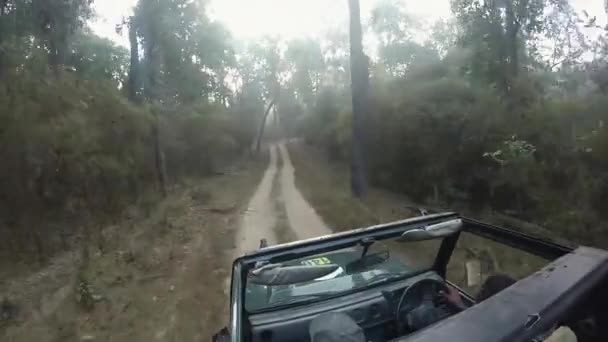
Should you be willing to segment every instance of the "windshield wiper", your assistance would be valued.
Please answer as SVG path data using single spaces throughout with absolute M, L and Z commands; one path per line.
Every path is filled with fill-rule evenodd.
M 367 280 L 363 288 L 371 287 L 380 284 L 385 283 L 402 280 L 408 278 L 416 276 L 423 273 L 427 272 L 429 270 L 423 270 L 419 271 L 411 272 L 387 273 L 378 274 L 374 276 L 369 280 Z
M 383 283 L 404 279 L 405 276 L 408 276 L 412 273 L 381 273 L 383 274 L 378 274 L 374 276 L 370 279 L 366 281 L 364 287 L 372 286 Z
M 295 296 L 288 298 L 275 302 L 269 303 L 274 306 L 280 306 L 298 303 L 308 302 L 335 296 L 338 292 L 327 292 L 323 293 L 306 295 Z

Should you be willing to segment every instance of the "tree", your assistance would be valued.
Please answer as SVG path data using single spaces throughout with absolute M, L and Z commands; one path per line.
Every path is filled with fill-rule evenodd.
M 127 73 L 129 62 L 127 51 L 110 40 L 96 36 L 86 28 L 80 32 L 74 34 L 71 40 L 71 52 L 66 59 L 66 63 L 71 67 L 85 79 L 106 80 L 111 80 L 115 84 L 117 88 L 125 84 L 127 80 Z
M 158 184 L 163 194 L 170 190 L 168 181 L 180 182 L 184 176 L 199 177 L 218 171 L 237 156 L 237 147 L 245 138 L 249 149 L 254 141 L 259 116 L 251 115 L 265 112 L 260 92 L 254 84 L 246 91 L 256 95 L 256 101 L 247 102 L 248 107 L 241 109 L 250 117 L 256 119 L 254 123 L 239 120 L 232 91 L 225 81 L 234 70 L 234 54 L 229 32 L 220 24 L 209 19 L 200 0 L 140 0 L 133 15 L 122 26 L 126 30 L 128 24 L 131 53 L 109 40 L 97 36 L 86 25 L 91 15 L 91 0 L 0 0 L 0 159 L 4 160 L 0 173 L 0 250 L 13 252 L 14 256 L 43 261 L 61 249 L 69 250 L 73 241 L 83 248 L 83 261 L 87 259 L 89 248 L 98 247 L 103 254 L 103 237 L 95 227 L 104 226 L 108 218 L 115 220 L 128 205 L 136 203 L 144 192 Z M 59 224 L 69 219 L 73 224 Z M 157 197 L 146 195 L 146 200 Z
M 427 40 L 426 45 L 432 46 L 439 56 L 443 58 L 448 54 L 449 50 L 455 48 L 458 35 L 458 26 L 454 19 L 448 20 L 441 20 L 437 21 L 432 25 L 431 30 L 431 35 Z
M 547 37 L 554 41 L 556 47 L 552 53 L 554 60 L 561 60 L 567 53 L 571 56 L 580 56 L 579 48 L 584 45 L 583 36 L 578 34 L 577 19 L 576 14 L 566 0 L 518 0 L 514 1 L 498 0 L 452 0 L 451 5 L 460 29 L 459 43 L 473 52 L 469 64 L 470 74 L 473 79 L 494 84 L 500 90 L 511 107 L 516 104 L 513 92 L 517 77 L 524 74 L 527 67 L 543 57 L 539 50 L 543 42 L 543 37 Z M 579 40 L 580 47 L 576 45 L 574 40 Z
M 130 20 L 130 44 L 138 48 L 140 40 L 143 47 L 143 56 L 141 68 L 134 63 L 140 59 L 136 54 L 137 49 L 132 49 L 131 83 L 137 86 L 129 91 L 134 98 L 139 90 L 139 70 L 143 70 L 141 77 L 143 81 L 143 95 L 147 102 L 153 105 L 153 111 L 156 117 L 154 132 L 154 146 L 157 174 L 162 193 L 166 193 L 167 181 L 163 151 L 161 124 L 165 116 L 174 115 L 181 106 L 188 105 L 192 106 L 203 98 L 214 98 L 222 102 L 226 95 L 226 89 L 223 85 L 226 68 L 233 63 L 233 52 L 230 46 L 230 34 L 219 24 L 212 21 L 206 16 L 204 2 L 192 0 L 140 0 L 136 6 L 134 15 Z
M 141 78 L 140 71 L 139 42 L 138 43 L 137 23 L 135 17 L 131 16 L 127 24 L 128 26 L 128 31 L 130 47 L 130 65 L 128 78 L 127 91 L 130 100 L 137 103 L 140 99 L 141 87 L 140 82 Z
M 350 88 L 350 81 L 349 58 L 350 53 L 349 40 L 349 34 L 347 30 L 334 29 L 325 33 L 321 40 L 321 48 L 326 67 L 324 71 L 323 80 L 324 83 L 333 87 L 343 89 Z
M 275 105 L 280 96 L 280 88 L 276 89 L 275 94 L 271 99 L 267 106 L 261 121 L 260 120 L 260 125 L 256 141 L 255 152 L 259 153 L 261 145 L 262 138 L 263 138 L 267 121 L 269 115 L 271 110 Z
M 50 65 L 56 68 L 60 65 L 64 63 L 68 50 L 70 36 L 77 30 L 82 27 L 86 21 L 92 14 L 91 5 L 92 1 L 88 0 L 76 0 L 72 1 L 54 0 L 32 0 L 32 7 L 34 23 L 34 31 L 39 38 L 41 38 L 46 47 L 49 52 L 49 59 Z
M 321 77 L 322 73 L 325 69 L 325 63 L 320 44 L 312 39 L 297 39 L 289 42 L 284 57 L 291 71 L 291 76 L 290 83 L 298 98 L 310 109 L 313 105 L 315 93 L 318 91 L 321 85 Z
M 351 182 L 351 189 L 354 195 L 358 197 L 365 197 L 367 190 L 367 177 L 365 153 L 366 143 L 365 121 L 368 111 L 369 71 L 369 58 L 363 53 L 362 38 L 359 0 L 349 0 L 350 24 L 350 45 L 352 108 L 353 113 L 352 128 Z
M 140 0 L 135 9 L 134 17 L 129 20 L 135 24 L 137 35 L 142 44 L 143 50 L 142 70 L 143 68 L 143 93 L 149 99 L 161 100 L 165 106 L 175 106 L 194 103 L 202 97 L 222 97 L 224 78 L 226 68 L 234 63 L 234 55 L 229 32 L 220 24 L 209 19 L 205 11 L 204 2 L 192 0 Z
M 247 90 L 250 100 L 255 91 L 260 98 L 262 103 L 264 103 L 265 109 L 261 116 L 258 129 L 256 133 L 253 148 L 257 153 L 261 146 L 261 142 L 264 135 L 267 119 L 271 111 L 278 101 L 281 91 L 284 65 L 277 40 L 267 37 L 260 41 L 249 45 L 246 49 L 239 57 L 239 62 L 240 66 L 239 71 L 243 89 Z
M 379 39 L 378 57 L 383 66 L 391 77 L 401 76 L 405 74 L 409 66 L 416 60 L 430 62 L 439 59 L 439 53 L 432 44 L 423 44 L 416 42 L 414 38 L 424 34 L 424 31 L 420 29 L 423 25 L 422 21 L 407 13 L 402 3 L 392 0 L 383 0 L 373 9 L 372 14 L 371 27 L 373 32 Z

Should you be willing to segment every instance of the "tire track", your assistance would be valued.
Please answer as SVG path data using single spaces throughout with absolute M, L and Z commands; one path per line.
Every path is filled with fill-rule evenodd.
M 294 172 L 294 168 L 284 143 L 279 143 L 278 145 L 282 161 L 282 165 L 280 179 L 282 193 L 281 192 L 290 226 L 296 235 L 298 239 L 307 239 L 325 235 L 332 234 L 332 232 L 313 208 L 304 198 L 295 185 Z
M 236 235 L 235 258 L 257 249 L 261 239 L 266 239 L 269 245 L 311 238 L 331 234 L 332 232 L 302 195 L 295 185 L 294 172 L 294 167 L 284 143 L 270 145 L 270 161 L 263 178 L 249 203 L 247 211 L 243 218 L 239 230 Z
M 270 145 L 270 158 L 269 165 L 265 172 L 263 177 L 249 203 L 241 224 L 236 236 L 235 251 L 235 258 L 257 249 L 262 238 L 266 239 L 269 244 L 277 244 L 277 238 L 274 232 L 274 228 L 277 220 L 274 203 L 272 196 L 272 191 L 273 181 L 277 174 L 277 157 L 275 145 Z
M 277 239 L 277 244 L 285 243 L 297 240 L 297 236 L 291 227 L 288 218 L 284 200 L 282 194 L 282 185 L 278 173 L 273 182 L 271 197 L 272 197 L 276 215 L 275 225 L 274 229 Z M 278 156 L 278 166 L 279 170 L 282 170 L 283 162 L 280 153 Z

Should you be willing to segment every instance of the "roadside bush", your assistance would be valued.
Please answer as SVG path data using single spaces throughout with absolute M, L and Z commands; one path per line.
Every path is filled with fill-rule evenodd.
M 212 173 L 221 171 L 222 166 L 240 154 L 239 141 L 239 131 L 236 127 L 235 118 L 222 107 L 205 107 L 172 113 L 168 113 L 164 116 L 163 127 L 165 146 L 165 152 L 167 156 L 167 168 L 170 176 L 176 179 L 185 176 L 191 177 L 208 175 Z
M 160 109 L 133 105 L 123 96 L 113 80 L 84 81 L 78 74 L 63 72 L 58 76 L 54 72 L 42 75 L 24 69 L 9 73 L 0 84 L 0 157 L 3 166 L 0 171 L 0 248 L 6 252 L 37 255 L 42 259 L 61 247 L 66 247 L 66 239 L 75 234 L 94 217 L 97 222 L 115 219 L 128 204 L 136 202 L 143 194 L 156 191 L 157 183 L 155 164 L 153 126 L 155 122 L 153 112 L 161 115 L 162 144 L 171 181 L 178 182 L 184 177 L 199 177 L 218 171 L 240 153 L 238 144 L 240 131 L 233 115 L 220 107 L 203 106 L 181 109 L 175 113 L 163 113 Z M 58 235 L 63 242 L 57 243 Z
M 516 106 L 510 109 L 492 87 L 471 83 L 452 67 L 441 63 L 413 66 L 403 77 L 387 80 L 373 78 L 367 129 L 369 179 L 375 185 L 405 194 L 419 203 L 461 207 L 465 204 L 471 210 L 489 209 L 541 224 L 546 224 L 568 238 L 587 243 L 608 245 L 608 241 L 599 238 L 606 216 L 603 206 L 608 196 L 608 132 L 605 124 L 608 120 L 605 108 L 608 103 L 607 97 L 594 94 L 545 98 L 538 83 L 533 80 L 520 80 L 513 92 Z M 350 117 L 347 105 L 336 105 L 344 102 L 340 96 L 329 91 L 319 93 L 313 112 L 306 117 L 303 132 L 307 141 L 323 148 L 332 156 L 348 162 L 349 140 L 340 137 L 350 137 L 350 126 L 337 124 L 340 117 Z

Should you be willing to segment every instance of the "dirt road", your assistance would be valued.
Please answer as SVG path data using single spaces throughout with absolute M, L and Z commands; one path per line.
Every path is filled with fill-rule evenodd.
M 266 238 L 269 243 L 273 244 L 277 241 L 273 230 L 276 220 L 276 216 L 274 212 L 274 205 L 271 198 L 271 193 L 274 179 L 277 173 L 277 155 L 274 146 L 270 147 L 270 161 L 262 179 L 250 201 L 244 215 L 240 229 L 236 232 L 235 251 L 235 256 L 241 255 L 258 247 L 261 238 Z
M 302 195 L 296 187 L 294 177 L 294 168 L 284 143 L 270 145 L 270 161 L 263 178 L 250 201 L 236 238 L 235 257 L 259 248 L 260 239 L 265 238 L 269 244 L 281 243 L 331 234 L 331 231 Z
M 281 194 L 284 201 L 288 219 L 290 226 L 295 233 L 298 239 L 304 239 L 331 234 L 332 232 L 323 221 L 308 202 L 304 198 L 295 185 L 294 172 L 294 167 L 292 163 L 288 152 L 284 144 L 278 144 L 283 164 L 281 172 Z

